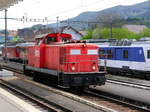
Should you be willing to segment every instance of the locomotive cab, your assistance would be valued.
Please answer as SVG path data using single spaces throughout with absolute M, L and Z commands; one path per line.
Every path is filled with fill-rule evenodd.
M 72 38 L 73 37 L 69 34 L 68 34 L 60 33 L 62 34 L 56 33 L 52 33 L 45 36 L 39 37 L 38 36 L 35 40 L 36 45 L 45 44 L 50 44 L 48 45 L 62 42 L 70 42 Z

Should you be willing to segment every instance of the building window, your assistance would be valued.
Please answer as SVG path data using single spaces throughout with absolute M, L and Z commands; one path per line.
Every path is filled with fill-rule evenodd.
M 110 49 L 108 50 L 107 51 L 107 57 L 108 59 L 113 58 L 113 53 L 111 49 Z
M 128 50 L 124 50 L 123 53 L 123 58 L 127 59 L 128 57 Z
M 149 60 L 150 56 L 150 50 L 147 50 L 147 57 Z

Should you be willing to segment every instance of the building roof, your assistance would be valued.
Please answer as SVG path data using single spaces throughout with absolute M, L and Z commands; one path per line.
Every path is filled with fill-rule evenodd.
M 129 31 L 133 32 L 138 33 L 142 32 L 145 28 L 148 28 L 144 25 L 123 25 L 123 27 L 128 29 Z
M 10 6 L 14 6 L 13 5 L 18 3 L 19 2 L 24 0 L 0 0 L 0 11 L 10 7 Z
M 81 33 L 79 33 L 81 32 L 76 29 L 70 26 L 64 26 L 61 28 L 61 32 L 62 32 L 66 29 L 70 29 L 77 33 L 78 34 L 82 36 L 84 35 Z

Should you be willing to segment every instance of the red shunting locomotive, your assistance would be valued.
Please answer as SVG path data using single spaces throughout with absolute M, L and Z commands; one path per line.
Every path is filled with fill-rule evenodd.
M 40 77 L 44 76 L 42 73 L 47 74 L 46 76 L 49 77 L 55 77 L 57 80 L 57 85 L 64 87 L 70 88 L 71 87 L 85 87 L 91 85 L 104 85 L 106 80 L 105 76 L 105 72 L 99 72 L 98 61 L 98 46 L 93 44 L 86 43 L 81 41 L 71 41 L 72 36 L 70 34 L 66 34 L 62 33 L 63 34 L 56 33 L 52 33 L 35 39 L 35 45 L 29 46 L 27 46 L 27 63 L 25 66 L 25 71 L 32 72 L 36 72 L 34 77 L 36 78 L 36 73 L 40 73 Z

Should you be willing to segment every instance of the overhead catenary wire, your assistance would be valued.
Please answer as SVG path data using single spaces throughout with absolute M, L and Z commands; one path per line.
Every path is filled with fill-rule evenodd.
M 21 18 L 16 18 L 10 17 L 12 18 L 6 18 L 9 20 L 13 20 L 25 22 L 55 22 L 57 20 L 50 20 L 46 18 L 48 17 L 43 18 L 45 19 L 33 18 L 25 18 L 24 16 Z M 5 18 L 0 18 L 0 19 L 4 19 Z
M 45 18 L 46 19 L 32 18 L 7 18 L 8 20 L 12 20 L 26 22 L 55 22 L 58 20 L 52 20 Z M 92 23 L 99 24 L 103 22 L 93 21 L 86 21 L 72 20 L 63 20 L 59 22 L 62 23 L 69 23 L 67 22 L 72 23 L 76 23 L 76 24 L 80 23 L 81 25 L 81 23 L 85 24 L 86 23 Z M 4 18 L 0 18 L 1 19 L 6 19 Z

